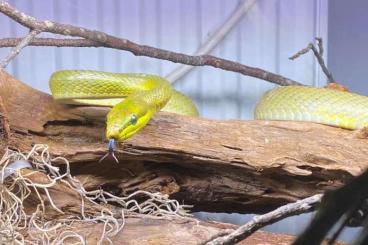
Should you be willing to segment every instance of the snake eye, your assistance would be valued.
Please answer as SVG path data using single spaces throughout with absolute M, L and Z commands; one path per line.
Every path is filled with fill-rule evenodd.
M 131 124 L 134 125 L 137 123 L 137 116 L 133 114 L 130 119 Z

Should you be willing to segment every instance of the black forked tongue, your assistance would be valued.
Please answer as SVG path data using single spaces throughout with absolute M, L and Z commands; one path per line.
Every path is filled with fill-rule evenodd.
M 110 156 L 114 159 L 116 163 L 120 163 L 119 162 L 114 153 L 115 141 L 114 137 L 113 139 L 112 137 L 110 140 L 109 138 L 108 148 L 108 152 L 99 160 L 99 164 L 100 163 L 108 157 Z

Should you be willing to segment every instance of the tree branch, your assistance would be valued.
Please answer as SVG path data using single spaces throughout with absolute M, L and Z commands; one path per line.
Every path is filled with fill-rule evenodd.
M 317 49 L 313 43 L 309 43 L 307 47 L 299 51 L 295 54 L 288 59 L 293 60 L 300 57 L 302 55 L 312 50 L 319 64 L 327 78 L 330 84 L 331 83 L 335 83 L 335 79 L 333 78 L 332 73 L 330 73 L 324 61 L 323 56 L 323 47 L 322 38 L 318 38 L 317 36 L 316 41 L 317 39 L 318 51 Z
M 5 1 L 1 0 L 0 3 L 0 12 L 1 12 L 20 24 L 28 28 L 41 30 L 43 32 L 47 32 L 51 33 L 84 38 L 94 42 L 98 42 L 104 47 L 108 47 L 128 51 L 137 56 L 144 56 L 195 66 L 210 66 L 230 71 L 241 73 L 241 74 L 257 78 L 281 85 L 301 85 L 300 83 L 271 72 L 261 69 L 244 65 L 239 63 L 209 55 L 192 56 L 144 45 L 140 45 L 131 41 L 113 36 L 105 33 L 71 25 L 62 24 L 48 20 L 40 21 L 18 10 Z
M 250 221 L 244 225 L 241 226 L 237 229 L 229 234 L 225 236 L 219 237 L 213 240 L 206 243 L 206 245 L 211 245 L 234 244 L 245 239 L 256 231 L 265 226 L 276 222 L 288 217 L 305 213 L 312 211 L 314 209 L 315 205 L 319 203 L 322 197 L 321 193 L 316 195 L 280 207 L 275 210 L 265 214 L 256 216 Z
M 23 38 L 19 40 L 19 42 L 14 47 L 11 51 L 9 55 L 2 60 L 0 64 L 0 68 L 4 69 L 8 65 L 10 61 L 16 57 L 24 47 L 26 47 L 40 32 L 40 31 L 36 29 L 33 29 Z
M 35 38 L 27 45 L 32 46 L 45 46 L 66 47 L 106 47 L 106 46 L 101 43 L 84 39 L 70 39 L 44 38 Z M 4 39 L 0 39 L 0 47 L 13 47 L 17 45 L 21 42 L 22 38 L 2 38 Z

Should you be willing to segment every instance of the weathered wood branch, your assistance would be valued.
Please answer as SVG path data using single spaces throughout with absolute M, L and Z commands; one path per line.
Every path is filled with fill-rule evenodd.
M 119 145 L 116 153 L 121 163 L 106 162 L 99 164 L 98 160 L 106 153 L 107 147 L 104 138 L 104 122 L 82 118 L 87 114 L 95 117 L 106 112 L 105 108 L 69 107 L 55 103 L 50 96 L 30 88 L 3 72 L 0 76 L 0 95 L 8 112 L 9 120 L 13 133 L 9 143 L 11 147 L 27 150 L 35 143 L 47 143 L 53 155 L 66 157 L 72 163 L 72 173 L 82 181 L 87 188 L 94 189 L 100 186 L 115 193 L 129 193 L 136 190 L 160 191 L 187 204 L 194 204 L 194 210 L 225 212 L 263 212 L 277 206 L 316 194 L 340 185 L 350 178 L 362 172 L 368 165 L 366 154 L 368 150 L 367 140 L 356 137 L 355 132 L 318 124 L 298 122 L 246 121 L 235 120 L 219 121 L 160 113 L 138 134 L 131 139 Z
M 84 214 L 94 217 L 104 208 L 107 208 L 113 212 L 114 216 L 121 225 L 124 224 L 123 228 L 115 235 L 109 237 L 114 244 L 144 244 L 148 241 L 153 244 L 203 244 L 214 237 L 222 236 L 235 231 L 236 225 L 217 222 L 206 221 L 202 221 L 192 218 L 168 217 L 158 217 L 147 215 L 129 213 L 125 213 L 121 218 L 121 209 L 108 204 L 97 205 L 85 200 L 83 203 Z M 57 212 L 55 209 L 51 208 L 45 193 L 41 193 L 41 195 L 46 207 L 46 218 L 53 221 L 60 220 L 64 220 L 71 217 L 81 216 L 81 207 L 82 203 L 80 194 L 62 182 L 58 182 L 47 190 L 51 193 L 52 199 L 55 206 L 64 213 Z M 74 222 L 72 226 L 65 226 L 61 229 L 55 231 L 57 235 L 64 234 L 65 239 L 63 242 L 71 243 L 79 241 L 71 235 L 76 234 L 85 239 L 86 244 L 96 244 L 101 237 L 104 227 L 104 222 L 85 221 Z M 257 231 L 239 244 L 250 244 L 254 245 L 266 243 L 270 245 L 284 243 L 290 243 L 296 238 L 292 236 L 261 231 Z M 22 175 L 27 177 L 32 183 L 43 184 L 49 183 L 50 179 L 43 173 L 27 169 L 21 169 Z M 38 200 L 36 195 L 30 195 L 22 204 L 25 210 L 29 214 L 35 212 Z M 25 239 L 31 239 L 30 233 L 37 233 L 41 231 L 34 228 L 30 230 L 23 229 L 23 234 Z M 66 238 L 69 233 L 70 237 Z
M 201 244 L 212 236 L 216 236 L 221 234 L 225 234 L 235 229 L 235 225 L 206 221 L 171 220 L 148 218 L 150 217 L 133 217 L 125 220 L 125 224 L 124 229 L 115 236 L 111 238 L 112 244 L 121 245 L 148 244 L 163 244 L 194 245 Z M 258 231 L 250 237 L 238 243 L 240 245 L 268 245 L 291 244 L 295 237 L 290 235 L 273 233 L 264 231 Z M 103 224 L 97 224 L 93 222 L 87 223 L 76 223 L 73 230 L 86 237 L 86 244 L 96 244 L 101 235 L 101 230 L 103 230 Z M 64 241 L 71 243 L 77 240 L 67 239 Z M 341 242 L 336 245 L 343 245 Z

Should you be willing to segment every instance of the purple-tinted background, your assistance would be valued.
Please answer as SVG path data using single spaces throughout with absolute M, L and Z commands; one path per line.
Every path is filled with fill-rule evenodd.
M 367 63 L 368 51 L 368 17 L 367 13 L 368 9 L 368 1 L 364 0 L 344 1 L 346 0 L 336 0 L 330 1 L 329 8 L 329 32 L 328 30 L 329 46 L 328 63 L 330 69 L 334 75 L 336 80 L 348 86 L 353 91 L 367 95 L 368 95 L 368 67 Z
M 307 84 L 321 86 L 325 84 L 325 79 L 311 54 L 307 54 L 295 61 L 289 61 L 288 57 L 305 46 L 318 35 L 325 40 L 325 54 L 336 79 L 345 83 L 357 91 L 368 93 L 368 87 L 364 82 L 367 77 L 366 61 L 368 36 L 367 1 L 361 0 L 348 1 L 342 0 L 259 0 L 211 54 L 275 72 Z M 139 43 L 191 54 L 221 25 L 238 4 L 239 0 L 90 0 L 11 0 L 10 3 L 29 14 L 41 19 L 48 19 L 104 31 Z M 158 74 L 165 76 L 179 64 L 142 57 L 136 57 L 127 52 L 105 49 L 79 48 L 28 47 L 6 68 L 9 72 L 37 89 L 48 91 L 48 79 L 51 73 L 59 69 L 92 69 L 119 72 L 141 72 Z M 251 119 L 253 114 L 253 109 L 260 96 L 273 85 L 266 82 L 232 73 L 206 67 L 197 67 L 174 85 L 177 88 L 194 98 L 204 117 L 223 119 L 234 118 Z M 311 215 L 303 215 L 298 217 L 293 217 L 266 228 L 268 230 L 296 234 L 305 226 Z M 28 31 L 0 14 L 0 37 L 22 36 Z M 251 215 L 239 215 L 213 214 L 208 218 L 241 224 L 250 219 Z M 343 236 L 348 241 L 354 232 L 351 228 Z M 2 48 L 0 52 L 0 57 L 4 57 L 10 50 Z M 202 213 L 197 215 L 204 218 L 209 214 Z M 49 33 L 42 36 L 54 36 Z

